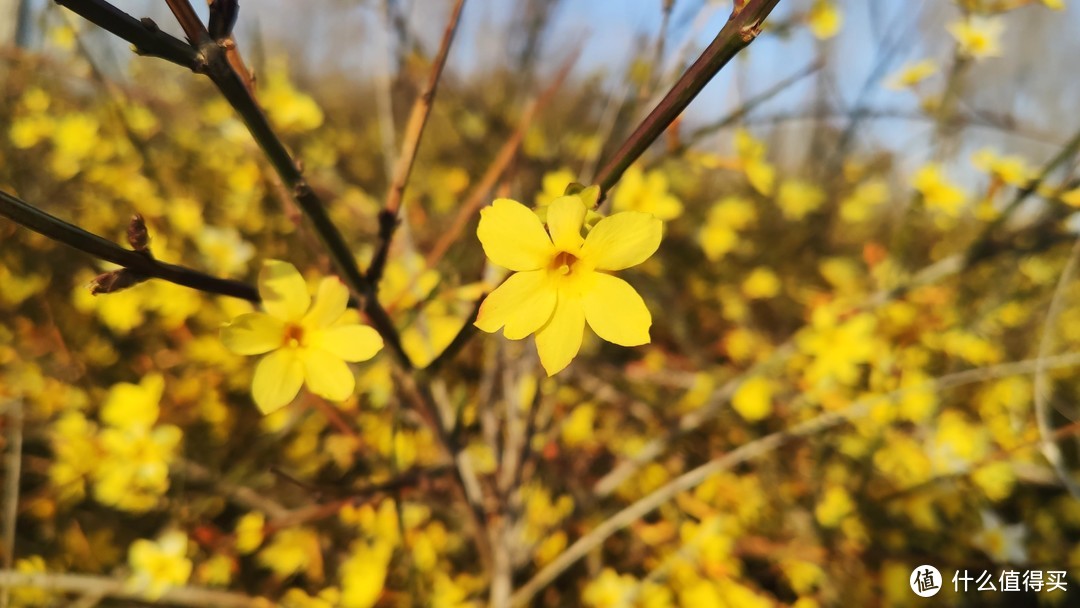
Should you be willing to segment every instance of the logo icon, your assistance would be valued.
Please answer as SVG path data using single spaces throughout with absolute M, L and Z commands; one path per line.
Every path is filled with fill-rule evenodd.
M 912 590 L 915 594 L 921 597 L 930 597 L 936 595 L 941 589 L 943 580 L 940 572 L 934 567 L 930 565 L 922 565 L 914 569 L 909 579 L 909 583 Z

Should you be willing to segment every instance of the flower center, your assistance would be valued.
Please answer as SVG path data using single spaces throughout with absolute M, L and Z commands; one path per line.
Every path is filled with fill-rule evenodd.
M 299 325 L 293 324 L 286 325 L 283 345 L 294 348 L 298 347 L 303 343 L 304 329 Z
M 564 251 L 557 254 L 552 260 L 551 267 L 557 274 L 565 276 L 571 274 L 574 265 L 578 260 L 578 258 L 572 254 Z

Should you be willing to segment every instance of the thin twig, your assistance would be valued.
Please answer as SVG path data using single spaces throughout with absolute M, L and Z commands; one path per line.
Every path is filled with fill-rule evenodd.
M 1080 486 L 1068 475 L 1061 451 L 1056 443 L 1051 438 L 1052 430 L 1051 413 L 1049 403 L 1053 390 L 1047 371 L 1044 366 L 1038 365 L 1035 372 L 1033 386 L 1034 411 L 1040 438 L 1039 448 L 1046 459 L 1069 493 L 1076 499 L 1080 499 Z M 1041 362 L 1052 352 L 1057 333 L 1054 327 L 1065 305 L 1066 295 L 1066 287 L 1071 283 L 1080 260 L 1080 238 L 1075 243 L 1067 263 L 1058 281 L 1047 312 L 1038 349 L 1038 357 Z
M 384 209 L 379 213 L 379 243 L 367 272 L 367 279 L 376 291 L 386 263 L 389 251 L 397 225 L 404 194 L 426 125 L 430 116 L 435 96 L 460 19 L 465 0 L 457 0 L 452 10 L 438 51 L 435 57 L 424 89 L 414 103 L 406 126 L 401 150 L 395 166 Z
M 75 574 L 49 573 L 26 573 L 3 569 L 0 573 L 0 588 L 12 588 L 27 587 L 41 590 L 48 593 L 89 595 L 98 594 L 121 600 L 146 601 L 146 597 L 141 593 L 130 588 L 126 581 L 107 577 Z M 191 586 L 169 588 L 157 601 L 166 605 L 199 607 L 212 606 L 223 608 L 263 608 L 268 604 L 266 599 L 236 593 Z
M 627 168 L 642 155 L 645 151 L 679 116 L 697 95 L 736 54 L 746 47 L 756 38 L 765 19 L 780 0 L 736 0 L 731 16 L 714 40 L 676 83 L 655 108 L 644 120 L 601 170 L 597 178 L 601 191 L 597 204 L 601 202 L 606 194 L 619 180 Z
M 238 506 L 264 513 L 271 518 L 279 518 L 284 517 L 290 512 L 287 508 L 271 498 L 251 487 L 235 484 L 226 480 L 222 476 L 211 471 L 202 465 L 190 460 L 182 459 L 172 465 L 185 479 L 191 482 L 211 484 L 221 494 Z
M 9 450 L 6 461 L 5 472 L 5 495 L 3 501 L 3 568 L 8 571 L 12 568 L 15 552 L 15 541 L 22 470 L 22 461 L 24 416 L 23 403 L 20 397 L 9 401 L 5 408 L 9 426 L 8 446 Z M 8 608 L 10 601 L 10 588 L 3 588 L 0 594 L 0 607 Z
M 930 390 L 938 391 L 997 378 L 1033 373 L 1042 365 L 1046 370 L 1080 366 L 1080 352 L 1073 352 L 1044 359 L 1031 359 L 973 369 L 948 375 L 886 394 L 858 400 L 841 411 L 823 413 L 783 431 L 775 432 L 740 446 L 682 475 L 616 513 L 576 541 L 554 560 L 542 569 L 515 593 L 512 599 L 513 605 L 525 605 L 539 592 L 575 563 L 616 533 L 667 502 L 680 493 L 696 487 L 711 476 L 774 451 L 793 440 L 827 431 L 868 412 L 876 405 L 897 399 L 909 393 Z

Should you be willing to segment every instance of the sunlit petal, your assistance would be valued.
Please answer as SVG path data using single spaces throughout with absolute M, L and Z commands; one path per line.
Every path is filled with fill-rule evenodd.
M 383 340 L 376 330 L 371 327 L 362 325 L 343 325 L 329 328 L 313 332 L 308 346 L 325 351 L 346 361 L 353 362 L 365 361 L 374 357 L 383 346 Z
M 549 282 L 546 269 L 526 272 L 520 272 L 510 276 L 506 281 L 487 296 L 480 308 L 475 325 L 483 331 L 493 333 L 505 326 L 504 335 L 509 339 L 521 339 L 540 328 L 550 318 L 556 302 L 556 287 Z
M 539 356 L 542 364 L 549 376 L 553 375 L 563 369 L 571 362 L 578 352 L 582 343 L 585 321 L 584 311 L 580 300 L 572 297 L 560 297 L 553 315 L 546 325 L 536 333 L 536 342 Z
M 579 196 L 563 196 L 554 200 L 548 208 L 547 221 L 552 240 L 557 250 L 576 253 L 581 246 L 583 241 L 581 234 L 586 212 L 585 206 Z
M 662 236 L 662 222 L 649 213 L 626 211 L 601 219 L 589 233 L 581 250 L 580 257 L 593 263 L 596 269 L 614 271 L 637 265 L 647 259 L 658 249 Z
M 327 327 L 339 319 L 348 306 L 349 291 L 338 277 L 326 277 L 321 280 L 312 306 L 303 319 L 303 325 L 308 328 L 318 328 Z
M 282 346 L 284 340 L 285 324 L 279 319 L 263 313 L 254 312 L 239 315 L 221 329 L 221 338 L 224 345 L 232 352 L 243 355 L 256 355 L 265 353 Z
M 643 300 L 633 287 L 621 279 L 602 273 L 596 273 L 591 288 L 584 293 L 582 300 L 585 316 L 589 325 L 599 337 L 610 342 L 624 346 L 636 346 L 650 343 L 649 329 L 652 323 L 650 314 Z
M 282 320 L 289 321 L 299 320 L 307 310 L 311 302 L 304 279 L 292 264 L 277 260 L 267 260 L 263 265 L 258 278 L 258 286 L 263 306 L 268 313 Z
M 552 257 L 552 245 L 539 219 L 533 211 L 518 202 L 508 199 L 496 199 L 491 206 L 481 210 L 481 216 L 477 232 L 478 237 L 488 258 L 497 265 L 516 271 L 536 270 L 547 265 Z
M 282 348 L 269 354 L 258 363 L 253 377 L 252 392 L 256 405 L 264 415 L 275 411 L 286 405 L 294 399 L 303 383 L 304 369 L 294 349 Z
M 334 401 L 342 401 L 348 398 L 353 392 L 355 388 L 355 378 L 352 371 L 342 359 L 328 352 L 314 348 L 307 348 L 300 351 L 300 357 L 303 363 L 303 372 L 307 387 L 312 393 Z

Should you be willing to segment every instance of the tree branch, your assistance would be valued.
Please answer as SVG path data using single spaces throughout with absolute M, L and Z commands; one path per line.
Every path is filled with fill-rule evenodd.
M 30 205 L 13 195 L 0 191 L 0 215 L 51 239 L 100 259 L 117 264 L 145 278 L 156 278 L 209 293 L 234 297 L 258 303 L 260 298 L 256 287 L 242 282 L 220 278 L 181 266 L 159 261 L 140 252 L 126 249 L 110 241 L 66 222 Z
M 393 175 L 384 209 L 379 213 L 379 243 L 366 274 L 368 280 L 376 291 L 385 266 L 392 240 L 397 227 L 403 195 L 415 160 L 423 133 L 432 109 L 435 95 L 461 15 L 465 0 L 457 0 L 451 12 L 438 53 L 435 58 L 425 87 L 414 103 L 406 127 L 401 151 L 393 170 Z
M 700 92 L 733 57 L 756 38 L 765 19 L 780 0 L 736 0 L 731 16 L 714 40 L 694 63 L 690 66 L 653 110 L 615 153 L 613 157 L 599 172 L 596 182 L 602 189 L 597 205 L 603 200 L 607 193 L 619 180 L 625 171 L 678 117 Z
M 138 20 L 108 3 L 100 0 L 54 0 L 57 4 L 66 8 L 95 24 L 132 44 L 137 54 L 162 58 L 172 63 L 197 71 L 201 63 L 197 50 L 182 40 L 160 30 L 156 24 L 148 18 Z

